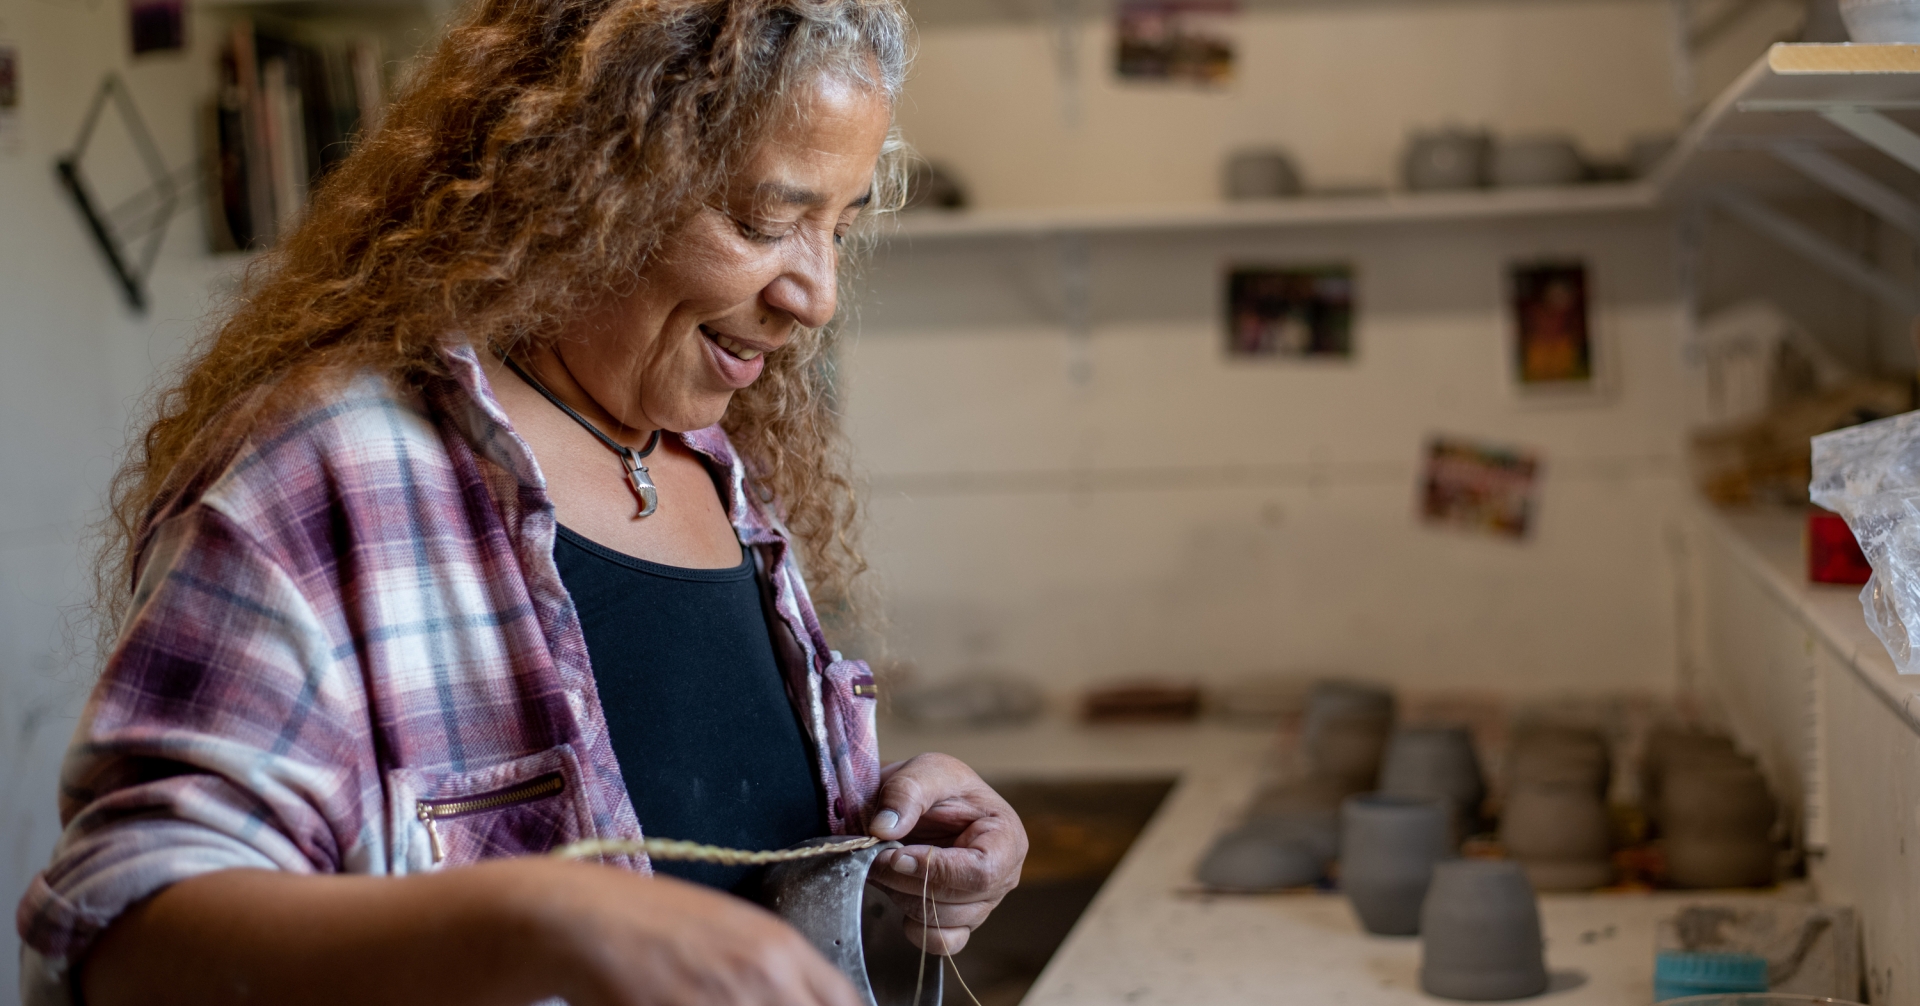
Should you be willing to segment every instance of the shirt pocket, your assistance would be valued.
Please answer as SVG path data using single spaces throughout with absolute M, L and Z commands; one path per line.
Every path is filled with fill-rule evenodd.
M 841 785 L 835 807 L 836 827 L 851 833 L 864 833 L 880 779 L 875 716 L 878 692 L 872 672 L 864 661 L 840 659 L 838 653 L 825 671 L 826 715 L 831 763 Z
M 591 820 L 585 809 L 577 757 L 569 744 L 560 746 L 481 769 L 463 772 L 422 769 L 395 769 L 388 772 L 398 872 L 414 872 L 466 865 L 488 859 L 540 854 L 592 836 Z

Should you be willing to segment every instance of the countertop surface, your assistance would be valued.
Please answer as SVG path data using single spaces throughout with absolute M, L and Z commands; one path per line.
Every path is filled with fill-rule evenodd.
M 1419 939 L 1372 937 L 1360 930 L 1344 897 L 1328 892 L 1216 897 L 1193 892 L 1191 870 L 1216 833 L 1237 815 L 1264 776 L 1285 762 L 1274 732 L 1213 724 L 1159 727 L 1091 728 L 1045 719 L 1027 727 L 991 731 L 919 731 L 896 724 L 882 724 L 882 751 L 890 760 L 922 751 L 942 751 L 965 760 L 989 778 L 1178 776 L 1180 780 L 1023 1001 L 1026 1006 L 1076 1006 L 1098 1004 L 1388 1004 L 1445 1002 L 1418 991 Z M 1563 1006 L 1644 1006 L 1650 1002 L 1655 926 L 1683 903 L 1783 895 L 1688 893 L 1547 895 L 1541 899 L 1553 989 L 1533 1001 Z

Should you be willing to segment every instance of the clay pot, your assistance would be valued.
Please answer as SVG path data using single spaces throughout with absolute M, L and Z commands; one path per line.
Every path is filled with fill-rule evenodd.
M 1226 197 L 1231 200 L 1278 198 L 1300 195 L 1303 187 L 1298 169 L 1290 155 L 1282 150 L 1271 148 L 1239 150 L 1228 157 L 1224 171 L 1223 185 Z
M 1416 132 L 1410 137 L 1402 159 L 1402 175 L 1407 188 L 1416 191 L 1468 189 L 1485 186 L 1487 179 L 1493 144 L 1490 135 L 1482 131 L 1446 129 L 1434 132 Z
M 1484 779 L 1468 728 L 1451 726 L 1447 727 L 1407 727 L 1395 732 L 1388 746 L 1380 777 L 1380 792 L 1390 795 L 1441 799 L 1451 806 L 1456 837 L 1462 838 L 1477 827 L 1481 804 L 1485 797 Z
M 1324 864 L 1336 859 L 1339 853 L 1339 815 L 1337 810 L 1329 808 L 1299 810 L 1250 814 L 1239 830 L 1263 835 L 1295 846 L 1311 854 L 1319 864 Z
M 1340 852 L 1340 880 L 1365 930 L 1380 935 L 1413 935 L 1419 931 L 1421 907 L 1435 864 L 1452 856 L 1450 808 L 1442 801 L 1373 794 L 1351 797 L 1342 804 Z
M 1771 836 L 1778 809 L 1761 774 L 1750 766 L 1720 761 L 1671 770 L 1663 783 L 1661 811 L 1663 856 L 1670 884 L 1688 888 L 1721 888 L 1769 885 L 1775 880 L 1776 853 Z
M 1333 719 L 1322 723 L 1306 752 L 1309 771 L 1316 777 L 1338 784 L 1346 794 L 1373 790 L 1377 786 L 1385 750 L 1391 730 L 1390 721 L 1356 719 Z
M 1505 788 L 1512 791 L 1533 783 L 1566 784 L 1584 782 L 1603 796 L 1608 791 L 1611 780 L 1612 760 L 1604 739 L 1595 731 L 1563 727 L 1543 727 L 1524 731 L 1511 744 L 1506 764 Z
M 1751 767 L 1752 762 L 1736 750 L 1731 740 L 1723 736 L 1700 733 L 1659 730 L 1649 736 L 1642 758 L 1641 773 L 1641 797 L 1650 821 L 1657 824 L 1661 815 L 1663 802 L 1661 792 L 1665 776 L 1670 768 L 1687 764 L 1743 762 Z
M 1373 790 L 1377 782 L 1381 762 L 1394 717 L 1393 693 L 1383 688 L 1352 681 L 1325 680 L 1315 683 L 1308 698 L 1303 725 L 1303 748 L 1306 765 L 1313 776 L 1334 782 L 1349 793 Z
M 1839 11 L 1851 40 L 1857 43 L 1888 43 L 1911 44 L 1920 43 L 1920 3 L 1913 0 L 1840 0 Z
M 1323 812 L 1336 822 L 1341 802 L 1353 792 L 1337 780 L 1319 777 L 1308 777 L 1263 789 L 1252 801 L 1248 810 L 1248 817 L 1299 812 Z
M 1209 887 L 1229 890 L 1254 891 L 1306 886 L 1318 882 L 1325 874 L 1326 858 L 1303 846 L 1261 830 L 1242 828 L 1218 838 L 1197 869 L 1197 878 Z
M 1611 883 L 1613 872 L 1610 857 L 1610 821 L 1605 803 L 1585 779 L 1566 783 L 1530 783 L 1508 794 L 1499 832 L 1502 845 L 1523 867 L 1535 889 L 1559 891 L 1592 889 Z
M 1493 184 L 1500 187 L 1556 186 L 1579 183 L 1585 178 L 1587 166 L 1572 138 L 1558 135 L 1546 135 L 1503 140 L 1494 146 L 1489 165 L 1489 174 Z
M 1542 931 L 1534 892 L 1520 866 L 1513 861 L 1459 860 L 1437 865 L 1421 917 L 1422 945 L 1421 988 L 1428 994 L 1451 999 L 1481 1001 L 1514 999 L 1541 994 L 1548 986 Z

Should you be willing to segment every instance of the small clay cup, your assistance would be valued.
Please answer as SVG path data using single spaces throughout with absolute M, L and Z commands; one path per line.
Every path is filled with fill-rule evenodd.
M 1508 795 L 1499 833 L 1502 846 L 1522 865 L 1535 890 L 1561 891 L 1591 889 L 1611 883 L 1613 871 L 1610 859 L 1610 822 L 1606 805 L 1586 780 L 1564 783 L 1528 783 Z
M 1391 796 L 1377 793 L 1349 797 L 1342 805 L 1340 852 L 1340 881 L 1364 929 L 1378 935 L 1413 935 L 1419 932 L 1421 907 L 1435 864 L 1453 855 L 1451 807 L 1439 800 Z
M 1438 864 L 1421 914 L 1422 945 L 1421 988 L 1430 995 L 1459 1000 L 1484 1001 L 1522 998 L 1542 993 L 1549 987 L 1541 925 L 1534 891 L 1520 865 L 1514 861 L 1458 860 Z
M 1392 735 L 1381 770 L 1380 793 L 1397 796 L 1436 798 L 1451 806 L 1456 839 L 1477 829 L 1481 805 L 1486 795 L 1484 778 L 1469 729 L 1463 726 L 1402 727 Z

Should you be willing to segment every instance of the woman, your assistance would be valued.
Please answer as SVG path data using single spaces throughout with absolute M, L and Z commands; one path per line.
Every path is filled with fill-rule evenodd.
M 890 120 L 906 64 L 905 19 L 895 0 L 485 0 L 429 57 L 386 121 L 322 187 L 307 220 L 169 391 L 116 486 L 119 544 L 107 573 L 119 636 L 63 771 L 65 835 L 19 907 L 31 1001 L 321 1003 L 834 1004 L 857 1002 L 847 981 L 771 915 L 715 889 L 745 883 L 736 873 L 652 875 L 643 859 L 577 865 L 537 854 L 583 838 L 655 836 L 771 848 L 828 831 L 907 840 L 876 872 L 910 909 L 910 935 L 935 953 L 956 951 L 1016 879 L 1026 839 L 1007 805 L 958 761 L 930 755 L 882 770 L 874 757 L 872 676 L 827 647 L 800 568 L 840 606 L 859 562 L 847 543 L 852 512 L 824 394 L 823 329 L 834 315 L 837 259 L 864 208 L 892 202 Z

